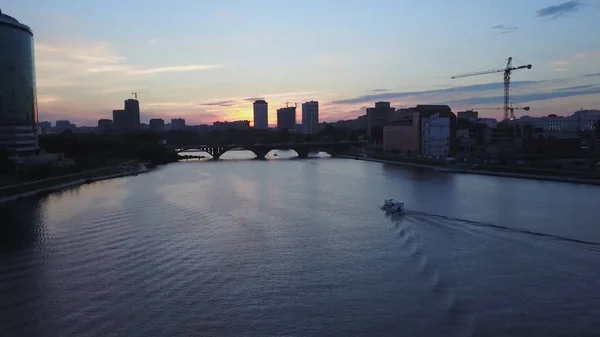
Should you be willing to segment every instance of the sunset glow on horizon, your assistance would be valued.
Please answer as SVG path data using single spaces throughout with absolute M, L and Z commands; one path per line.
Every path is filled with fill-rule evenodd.
M 530 116 L 541 116 L 550 114 L 567 115 L 580 108 L 600 109 L 600 37 L 589 33 L 599 28 L 600 7 L 585 1 L 509 0 L 493 5 L 484 2 L 434 0 L 425 2 L 380 0 L 372 2 L 348 1 L 342 7 L 338 2 L 309 0 L 301 3 L 265 0 L 216 2 L 179 0 L 142 5 L 134 0 L 108 4 L 89 0 L 74 2 L 22 0 L 2 5 L 2 10 L 34 30 L 39 114 L 39 120 L 68 119 L 79 125 L 95 125 L 98 119 L 111 118 L 112 109 L 121 109 L 125 99 L 132 98 L 131 92 L 139 92 L 142 122 L 155 118 L 185 118 L 188 124 L 210 124 L 215 121 L 253 120 L 252 102 L 264 98 L 269 104 L 269 125 L 276 125 L 276 109 L 297 103 L 299 120 L 301 103 L 312 100 L 319 101 L 321 121 L 356 118 L 377 101 L 389 101 L 396 109 L 424 104 L 449 104 L 454 111 L 503 106 L 502 73 L 451 80 L 451 76 L 479 70 L 501 69 L 510 55 L 515 65 L 533 64 L 533 69 L 514 71 L 510 101 L 531 107 Z M 482 110 L 483 115 L 500 119 L 502 110 Z

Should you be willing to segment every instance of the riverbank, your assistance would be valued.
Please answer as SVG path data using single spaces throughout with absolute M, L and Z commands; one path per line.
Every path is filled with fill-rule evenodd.
M 40 180 L 24 183 L 2 187 L 0 189 L 0 203 L 7 202 L 23 198 L 42 195 L 67 188 L 103 180 L 133 175 L 149 171 L 144 164 L 133 166 L 116 166 L 87 171 Z
M 548 181 L 595 185 L 600 185 L 600 174 L 597 179 L 591 178 L 578 177 L 568 176 L 568 174 L 576 174 L 570 171 L 556 172 L 563 175 L 550 174 L 552 173 L 549 169 L 548 174 L 538 174 L 518 172 L 509 172 L 507 167 L 497 167 L 495 170 L 492 166 L 487 169 L 477 169 L 477 165 L 474 169 L 449 170 L 444 173 L 472 174 L 504 177 L 526 179 Z M 442 163 L 437 165 L 429 164 L 424 164 L 398 160 L 394 160 L 373 158 L 358 156 L 343 155 L 335 157 L 337 158 L 351 159 L 383 163 L 406 166 L 424 168 L 435 170 L 442 172 L 446 164 Z

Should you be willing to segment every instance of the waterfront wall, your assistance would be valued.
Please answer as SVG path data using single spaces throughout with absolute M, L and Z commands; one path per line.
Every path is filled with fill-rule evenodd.
M 0 189 L 0 202 L 7 201 L 39 193 L 51 191 L 58 189 L 82 184 L 88 181 L 94 181 L 138 173 L 136 167 L 127 168 L 121 167 L 109 167 L 87 171 L 40 180 L 24 183 L 2 187 Z

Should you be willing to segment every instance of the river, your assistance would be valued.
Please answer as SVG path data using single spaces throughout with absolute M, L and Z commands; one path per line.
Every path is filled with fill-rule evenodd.
M 600 332 L 600 187 L 595 186 L 473 175 L 443 174 L 432 171 L 357 160 L 324 158 L 292 159 L 284 152 L 266 161 L 248 160 L 248 153 L 230 152 L 219 162 L 192 161 L 170 164 L 146 174 L 98 182 L 31 199 L 0 205 L 0 336 L 486 336 L 598 336 Z M 378 208 L 386 197 L 405 201 L 409 214 L 392 219 Z

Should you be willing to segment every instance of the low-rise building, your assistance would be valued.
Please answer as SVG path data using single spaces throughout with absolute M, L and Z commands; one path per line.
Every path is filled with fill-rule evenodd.
M 383 147 L 384 151 L 402 152 L 408 154 L 417 154 L 427 157 L 445 157 L 452 154 L 456 140 L 456 117 L 448 105 L 418 105 L 417 107 L 412 108 L 400 115 L 398 119 L 383 126 Z
M 240 121 L 222 122 L 218 121 L 213 123 L 214 128 L 217 130 L 226 130 L 231 129 L 242 130 L 246 130 L 250 128 L 250 121 L 246 120 L 238 120 Z
M 150 119 L 149 122 L 149 129 L 152 131 L 159 133 L 161 133 L 165 131 L 165 124 L 164 120 L 159 118 L 154 118 L 156 119 Z
M 99 119 L 97 123 L 97 132 L 100 133 L 108 133 L 114 131 L 114 124 L 112 120 L 110 119 Z
M 420 154 L 421 145 L 420 140 L 421 125 L 419 119 L 419 113 L 415 111 L 411 115 L 407 115 L 383 127 L 383 150 L 386 152 L 399 152 L 404 154 L 415 155 Z

